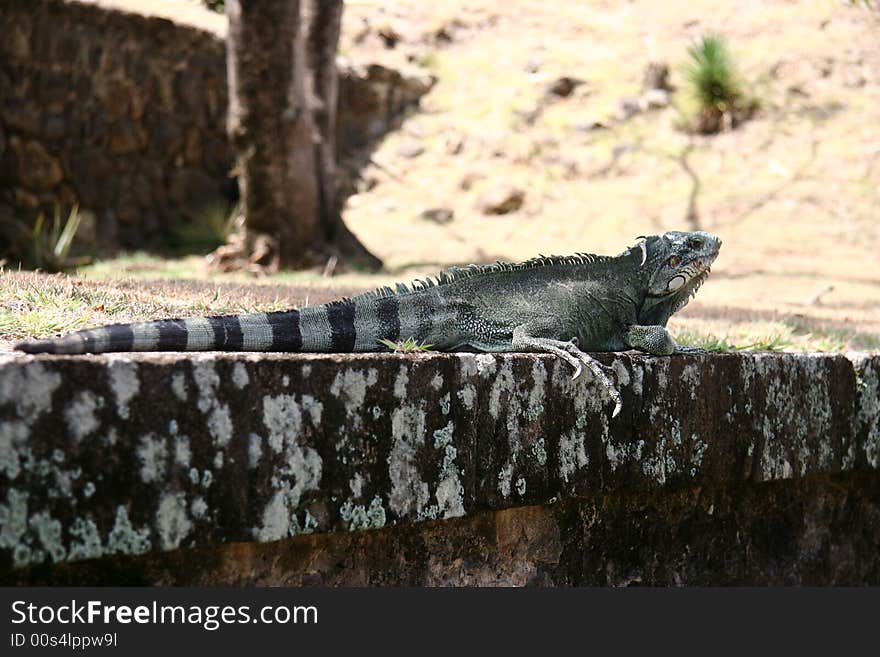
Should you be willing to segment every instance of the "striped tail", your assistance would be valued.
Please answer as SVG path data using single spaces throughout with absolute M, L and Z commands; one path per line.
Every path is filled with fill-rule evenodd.
M 295 310 L 237 315 L 162 320 L 129 324 L 119 324 L 79 331 L 60 338 L 29 340 L 18 343 L 14 348 L 27 353 L 73 354 L 143 351 L 241 351 L 322 352 L 386 351 L 378 341 L 383 338 L 396 340 L 400 332 L 397 297 L 389 297 L 361 301 L 347 300 Z

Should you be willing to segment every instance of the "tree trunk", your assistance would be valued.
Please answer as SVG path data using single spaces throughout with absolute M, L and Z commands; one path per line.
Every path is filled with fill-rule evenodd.
M 336 61 L 343 9 L 343 0 L 307 0 L 305 16 L 308 27 L 306 48 L 308 68 L 312 76 L 312 90 L 314 98 L 314 118 L 319 137 L 315 153 L 322 222 L 328 241 L 336 246 L 344 259 L 357 262 L 361 266 L 377 270 L 381 265 L 381 261 L 371 254 L 349 230 L 342 220 L 336 169 L 336 142 L 335 138 L 338 101 L 338 72 Z
M 314 115 L 309 91 L 313 83 L 307 69 L 310 59 L 306 57 L 306 15 L 298 0 L 227 0 L 226 9 L 229 20 L 227 51 L 229 94 L 228 130 L 236 155 L 244 218 L 243 232 L 237 245 L 252 262 L 270 268 L 299 268 L 325 264 L 328 258 L 359 260 L 358 265 L 376 267 L 382 264 L 364 248 L 342 223 L 335 191 L 332 123 L 327 123 L 323 115 L 329 114 L 335 123 L 335 61 L 329 88 L 328 107 Z M 323 49 L 336 51 L 342 3 L 317 1 L 313 26 L 328 36 Z M 319 15 L 334 22 L 329 27 L 318 20 Z M 325 5 L 337 11 L 324 12 Z M 329 155 L 324 144 L 330 141 Z

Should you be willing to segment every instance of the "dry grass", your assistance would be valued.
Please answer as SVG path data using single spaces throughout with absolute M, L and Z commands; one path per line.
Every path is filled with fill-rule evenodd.
M 88 280 L 74 276 L 0 270 L 0 349 L 7 349 L 11 343 L 25 337 L 45 337 L 105 324 L 163 318 L 279 310 L 328 301 L 356 290 L 305 285 L 280 286 L 275 283 L 267 284 L 199 281 L 174 279 L 162 280 L 147 280 L 135 278 L 110 278 L 106 280 Z

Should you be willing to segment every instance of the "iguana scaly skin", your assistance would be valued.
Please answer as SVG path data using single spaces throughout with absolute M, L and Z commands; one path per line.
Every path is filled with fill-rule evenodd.
M 519 264 L 502 263 L 445 270 L 436 279 L 418 280 L 409 286 L 398 284 L 396 290 L 387 287 L 349 299 L 287 311 L 121 324 L 79 331 L 58 339 L 30 340 L 19 343 L 15 348 L 30 353 L 74 354 L 131 351 L 206 351 L 360 352 L 387 351 L 379 340 L 400 341 L 410 338 L 442 351 L 521 352 L 550 352 L 571 364 L 576 379 L 585 365 L 606 388 L 615 403 L 614 416 L 621 410 L 620 396 L 600 364 L 583 351 L 620 351 L 635 348 L 658 356 L 695 350 L 677 345 L 665 328 L 670 315 L 684 307 L 707 277 L 722 241 L 707 232 L 668 232 L 661 236 L 644 237 L 634 246 L 615 257 L 582 254 L 534 258 Z

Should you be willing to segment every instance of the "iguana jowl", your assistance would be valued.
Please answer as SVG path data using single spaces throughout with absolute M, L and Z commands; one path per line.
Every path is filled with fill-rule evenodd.
M 670 316 L 685 306 L 707 277 L 722 241 L 707 232 L 668 232 L 661 236 L 646 237 L 616 257 L 578 254 L 535 258 L 524 262 L 452 268 L 441 273 L 437 279 L 418 280 L 409 286 L 398 284 L 396 290 L 387 287 L 349 299 L 287 311 L 118 324 L 73 333 L 61 338 L 23 341 L 15 348 L 30 353 L 74 354 L 131 351 L 212 351 L 355 352 L 387 351 L 379 340 L 401 341 L 410 338 L 443 351 L 520 352 L 549 352 L 572 364 L 575 379 L 585 365 L 608 390 L 615 403 L 614 416 L 620 411 L 620 396 L 597 361 L 587 355 L 584 351 L 621 351 L 634 348 L 659 356 L 695 350 L 677 345 L 665 328 Z

